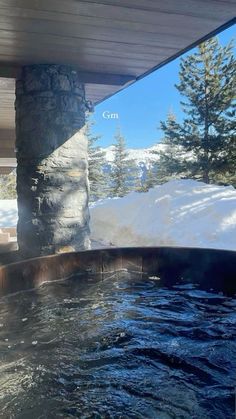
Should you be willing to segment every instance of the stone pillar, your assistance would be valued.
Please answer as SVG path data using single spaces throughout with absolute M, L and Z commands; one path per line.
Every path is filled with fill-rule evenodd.
M 32 256 L 45 255 L 64 251 L 83 250 L 89 247 L 88 177 L 87 140 L 84 132 L 86 104 L 84 87 L 79 81 L 79 74 L 71 67 L 59 65 L 33 65 L 23 67 L 21 76 L 16 83 L 16 141 L 17 171 L 18 219 L 17 233 L 20 252 L 25 256 Z

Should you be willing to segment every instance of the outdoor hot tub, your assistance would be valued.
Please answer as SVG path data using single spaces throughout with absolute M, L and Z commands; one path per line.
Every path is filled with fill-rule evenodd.
M 236 365 L 236 252 L 208 249 L 158 247 L 160 248 L 116 248 L 64 254 L 20 261 L 0 267 L 1 298 L 0 305 L 0 416 L 4 418 L 73 418 L 234 418 L 234 406 Z

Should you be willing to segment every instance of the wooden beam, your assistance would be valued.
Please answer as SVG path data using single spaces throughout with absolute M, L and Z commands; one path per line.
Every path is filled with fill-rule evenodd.
M 12 167 L 12 168 L 16 167 L 17 164 L 16 159 L 15 157 L 3 158 L 0 157 L 0 167 Z
M 114 74 L 95 72 L 91 72 L 79 71 L 81 82 L 85 84 L 100 84 L 118 86 L 122 86 L 130 82 L 135 80 L 136 77 L 133 75 L 126 75 Z M 16 78 L 20 77 L 21 68 L 20 66 L 0 64 L 0 77 L 9 78 Z
M 0 165 L 0 175 L 7 175 L 11 173 L 14 169 L 14 167 L 1 167 Z
M 0 144 L 0 162 L 2 158 L 15 158 L 16 156 L 14 149 L 15 148 L 1 148 L 1 141 Z
M 130 82 L 135 80 L 137 78 L 133 75 L 124 75 L 104 73 L 84 72 L 79 72 L 81 80 L 82 83 L 89 84 L 99 84 L 117 86 L 121 86 L 125 85 Z
M 20 67 L 19 67 L 12 65 L 6 65 L 1 63 L 0 66 L 0 77 L 7 78 L 17 78 L 19 76 L 20 72 Z
M 0 150 L 3 149 L 10 149 L 14 150 L 15 146 L 15 129 L 1 129 L 0 127 Z M 0 153 L 0 158 L 1 156 L 1 151 Z M 0 120 L 1 122 L 1 117 Z M 1 93 L 1 89 L 0 91 Z
M 140 4 L 140 1 L 131 2 L 124 0 L 122 5 L 117 1 L 111 0 L 107 2 L 95 0 L 92 4 L 90 1 L 77 1 L 40 0 L 40 2 L 31 0 L 0 0 L 0 15 L 4 17 L 15 19 L 32 19 L 40 21 L 48 20 L 52 22 L 56 21 L 64 24 L 77 23 L 79 26 L 84 23 L 85 25 L 123 27 L 127 24 L 129 28 L 132 28 L 132 24 L 138 23 L 141 25 L 148 24 L 148 31 L 151 25 L 156 26 L 156 30 L 160 25 L 167 25 L 171 28 L 175 27 L 176 22 L 180 19 L 184 19 L 187 24 L 190 18 L 195 23 L 210 20 L 221 21 L 222 19 L 227 20 L 230 11 L 232 16 L 235 12 L 235 8 L 233 4 L 227 3 L 227 7 L 225 7 L 225 1 L 221 2 L 218 0 L 189 0 L 179 0 L 176 5 L 176 0 L 163 2 L 155 0 L 156 7 L 151 7 L 149 11 L 147 6 L 150 6 L 150 1 L 144 0 L 146 6 Z

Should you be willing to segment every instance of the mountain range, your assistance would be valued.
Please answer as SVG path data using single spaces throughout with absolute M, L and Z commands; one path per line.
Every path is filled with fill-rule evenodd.
M 156 144 L 152 146 L 147 148 L 132 149 L 132 148 L 126 150 L 127 152 L 127 160 L 132 160 L 136 165 L 141 167 L 143 165 L 148 168 L 153 163 L 151 162 L 155 162 L 159 160 L 159 152 L 163 151 L 165 146 L 162 144 Z M 114 152 L 115 148 L 112 144 L 111 146 L 104 148 L 102 148 L 102 150 L 105 154 L 105 158 L 108 164 L 112 166 L 114 159 Z

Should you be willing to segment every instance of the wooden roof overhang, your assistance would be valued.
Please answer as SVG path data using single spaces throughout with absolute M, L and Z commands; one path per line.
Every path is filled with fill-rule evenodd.
M 217 33 L 235 22 L 236 8 L 236 0 L 87 0 L 0 0 L 0 161 L 14 161 L 15 115 L 14 107 L 15 93 L 15 79 L 22 65 L 38 63 L 57 63 L 73 65 L 80 72 L 81 80 L 85 85 L 87 98 L 96 105 L 128 85 L 144 77 L 182 54 L 203 40 Z

